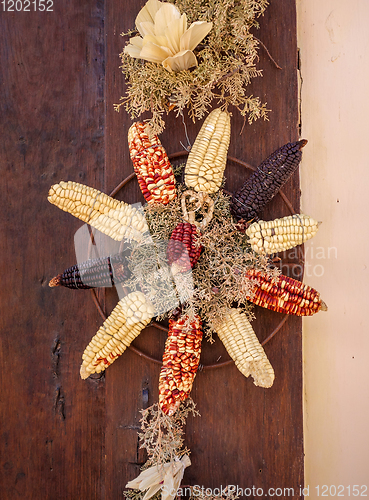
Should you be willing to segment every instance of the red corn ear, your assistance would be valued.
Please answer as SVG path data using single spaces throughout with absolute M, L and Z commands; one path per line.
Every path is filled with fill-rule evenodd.
M 173 170 L 166 152 L 157 135 L 150 134 L 150 129 L 148 124 L 137 122 L 130 127 L 128 134 L 128 139 L 130 154 L 139 185 L 145 200 L 149 203 L 160 203 L 166 205 L 176 197 L 176 193 L 175 180 Z
M 203 335 L 201 325 L 201 320 L 197 315 L 191 323 L 185 315 L 177 320 L 170 320 L 168 336 L 165 346 L 165 351 L 163 357 L 163 364 L 159 379 L 159 404 L 163 412 L 169 415 L 173 415 L 179 407 L 181 402 L 189 396 L 198 369 L 201 351 L 201 343 Z
M 186 223 L 179 223 L 173 231 L 168 243 L 167 252 L 167 257 L 169 265 L 174 266 L 177 272 L 186 272 L 193 268 L 197 262 L 200 256 L 202 248 L 197 242 L 198 236 L 198 232 L 197 228 L 194 224 Z
M 319 292 L 313 288 L 287 276 L 280 275 L 276 278 L 271 278 L 267 275 L 261 272 L 254 270 L 250 270 L 246 273 L 246 277 L 252 281 L 251 293 L 247 294 L 246 298 L 255 304 L 274 311 L 299 316 L 307 316 L 312 315 L 321 310 L 326 311 L 328 306 L 321 300 Z

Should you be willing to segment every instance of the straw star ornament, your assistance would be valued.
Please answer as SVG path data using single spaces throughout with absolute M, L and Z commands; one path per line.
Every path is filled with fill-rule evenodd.
M 124 52 L 134 58 L 138 58 L 151 62 L 162 64 L 164 68 L 170 71 L 177 72 L 197 66 L 197 60 L 193 51 L 200 42 L 202 41 L 212 28 L 212 22 L 196 21 L 187 29 L 187 17 L 185 13 L 181 15 L 179 10 L 172 4 L 161 2 L 157 0 L 149 0 L 136 17 L 136 27 L 141 36 L 132 37 L 129 44 L 125 48 Z
M 164 464 L 157 464 L 145 470 L 135 479 L 127 483 L 126 487 L 146 492 L 142 500 L 148 500 L 160 490 L 162 491 L 161 496 L 162 500 L 173 500 L 176 495 L 182 481 L 185 469 L 192 464 L 188 455 L 185 455 L 180 459 L 173 460 Z

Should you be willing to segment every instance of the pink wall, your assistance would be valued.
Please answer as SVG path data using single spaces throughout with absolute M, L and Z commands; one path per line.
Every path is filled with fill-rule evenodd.
M 297 0 L 298 18 L 298 36 L 301 58 L 302 136 L 310 141 L 304 149 L 301 176 L 303 212 L 323 221 L 318 234 L 306 248 L 306 267 L 305 282 L 319 290 L 330 310 L 303 321 L 304 346 L 305 420 L 305 472 L 310 498 L 318 498 L 318 488 L 321 498 L 323 485 L 343 486 L 344 498 L 354 497 L 353 486 L 358 484 L 359 492 L 369 494 L 369 381 L 368 370 L 369 348 L 369 175 L 369 0 Z

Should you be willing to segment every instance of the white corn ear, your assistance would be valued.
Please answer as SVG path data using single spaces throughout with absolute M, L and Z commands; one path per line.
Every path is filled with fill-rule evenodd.
M 121 355 L 142 330 L 150 321 L 154 315 L 154 308 L 142 292 L 132 292 L 120 300 L 110 315 L 105 321 L 86 348 L 82 357 L 83 361 L 81 366 L 80 373 L 82 379 L 87 379 L 92 373 L 99 373 L 107 368 L 117 357 Z
M 222 183 L 224 171 L 226 166 L 227 155 L 230 139 L 230 114 L 218 108 L 212 111 L 205 120 L 197 137 L 190 151 L 185 169 L 185 183 L 188 188 L 192 188 L 198 192 L 214 193 L 218 191 Z
M 254 380 L 254 384 L 261 387 L 268 388 L 272 386 L 274 379 L 274 370 L 270 363 L 245 314 L 238 309 L 232 308 L 229 311 L 223 322 L 216 329 L 217 334 L 224 345 L 228 353 L 235 362 L 236 366 L 245 377 L 252 376 Z
M 139 241 L 143 240 L 143 235 L 149 230 L 144 216 L 140 211 L 128 204 L 112 198 L 96 189 L 71 181 L 66 182 L 63 181 L 51 187 L 49 192 L 48 201 L 59 208 L 71 214 L 117 241 L 125 239 Z
M 253 223 L 247 228 L 245 232 L 249 236 L 252 249 L 257 253 L 264 253 L 268 255 L 288 250 L 303 243 L 311 238 L 317 233 L 320 223 L 308 216 L 303 214 L 297 214 L 269 221 L 265 221 L 261 220 Z

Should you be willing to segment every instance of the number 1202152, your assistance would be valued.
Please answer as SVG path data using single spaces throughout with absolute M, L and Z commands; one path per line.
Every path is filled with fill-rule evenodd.
M 359 485 L 345 486 L 341 485 L 337 486 L 331 485 L 330 486 L 326 485 L 320 486 L 315 486 L 316 492 L 318 497 L 336 497 L 334 496 L 341 497 L 339 496 L 346 497 L 354 496 L 361 497 L 368 497 L 368 489 L 367 485 Z
M 13 12 L 32 12 L 39 11 L 52 12 L 54 4 L 53 0 L 1 0 L 2 11 Z

